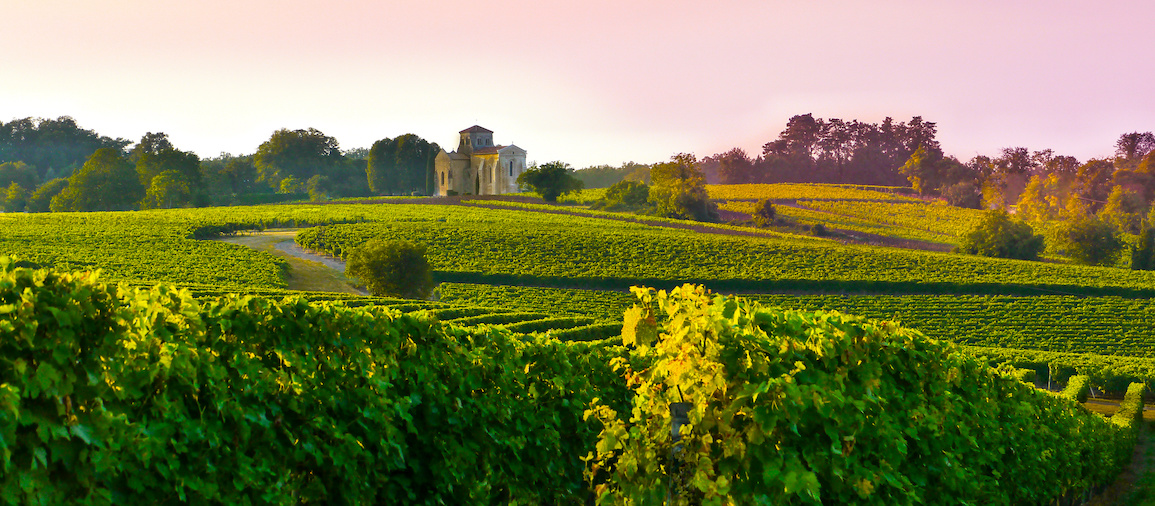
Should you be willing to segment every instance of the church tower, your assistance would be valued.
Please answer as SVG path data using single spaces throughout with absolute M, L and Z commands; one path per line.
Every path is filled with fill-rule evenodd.
M 459 145 L 457 151 L 459 153 L 470 155 L 476 150 L 488 147 L 493 147 L 493 132 L 480 126 L 476 125 L 459 132 L 460 136 Z

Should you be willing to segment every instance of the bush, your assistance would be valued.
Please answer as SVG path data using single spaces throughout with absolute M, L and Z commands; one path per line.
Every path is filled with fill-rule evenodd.
M 985 213 L 983 220 L 971 231 L 963 236 L 961 244 L 954 251 L 991 257 L 1031 260 L 1035 260 L 1045 247 L 1043 236 L 1035 234 L 1032 228 L 1024 222 L 1012 220 L 1004 210 L 992 210 Z
M 428 297 L 434 285 L 431 268 L 426 256 L 426 247 L 407 241 L 392 241 L 373 239 L 350 251 L 347 256 L 346 275 L 356 279 L 376 296 L 391 296 L 424 299 Z
M 1085 265 L 1112 265 L 1125 245 L 1120 239 L 1116 230 L 1112 225 L 1098 218 L 1078 218 L 1066 223 L 1058 232 L 1058 236 L 1061 246 L 1068 256 L 1077 263 Z
M 981 208 L 981 194 L 977 186 L 971 182 L 961 182 L 942 188 L 941 194 L 948 204 L 959 207 L 977 209 Z
M 649 196 L 649 187 L 643 183 L 636 181 L 621 181 L 607 188 L 605 195 L 605 200 L 612 204 L 619 203 L 628 206 L 641 206 L 646 204 Z
M 772 225 L 776 216 L 776 210 L 770 200 L 766 199 L 761 199 L 756 204 L 752 216 L 755 223 L 758 227 L 766 227 Z

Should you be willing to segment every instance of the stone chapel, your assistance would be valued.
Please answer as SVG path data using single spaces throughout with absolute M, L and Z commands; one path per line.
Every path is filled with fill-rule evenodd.
M 456 150 L 447 153 L 443 148 L 435 158 L 435 195 L 444 196 L 455 194 L 460 195 L 492 195 L 518 192 L 516 179 L 526 168 L 526 151 L 514 145 L 504 146 L 494 144 L 492 131 L 476 125 L 459 132 L 459 143 Z

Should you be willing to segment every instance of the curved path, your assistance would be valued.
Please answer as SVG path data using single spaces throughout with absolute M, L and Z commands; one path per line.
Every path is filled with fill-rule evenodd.
M 274 244 L 275 248 L 280 251 L 298 258 L 320 263 L 339 272 L 344 273 L 346 268 L 346 263 L 342 260 L 333 256 L 314 253 L 306 250 L 297 245 L 293 239 L 286 239 Z

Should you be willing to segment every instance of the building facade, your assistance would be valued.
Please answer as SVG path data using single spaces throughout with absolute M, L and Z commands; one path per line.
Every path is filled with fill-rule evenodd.
M 454 152 L 446 152 L 443 148 L 435 158 L 435 195 L 493 195 L 518 192 L 517 177 L 526 170 L 526 151 L 514 145 L 504 146 L 494 144 L 492 131 L 476 125 L 459 132 L 459 144 Z

